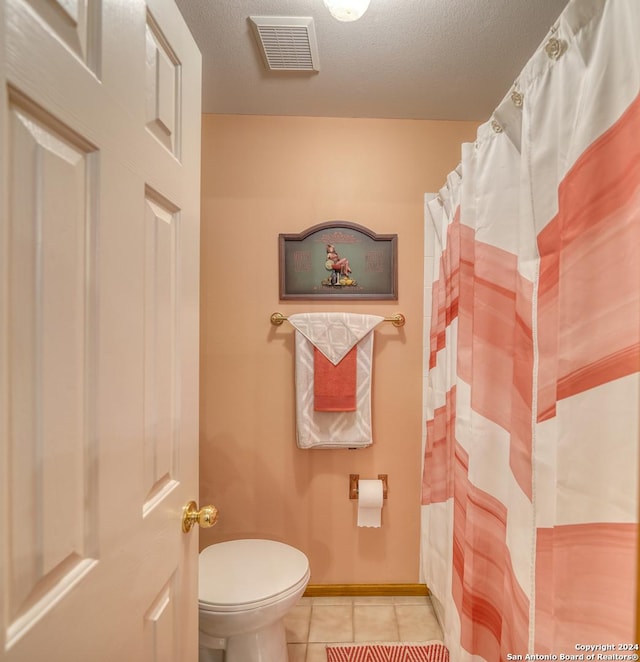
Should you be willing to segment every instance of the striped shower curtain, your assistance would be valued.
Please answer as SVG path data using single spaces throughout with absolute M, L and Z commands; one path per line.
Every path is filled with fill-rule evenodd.
M 422 567 L 454 662 L 524 660 L 533 653 L 551 659 L 633 659 L 634 651 L 638 548 L 638 489 L 640 380 L 640 0 L 572 0 L 489 121 L 479 128 L 476 143 L 463 145 L 461 163 L 438 194 L 426 202 L 426 318 L 424 475 L 422 493 Z

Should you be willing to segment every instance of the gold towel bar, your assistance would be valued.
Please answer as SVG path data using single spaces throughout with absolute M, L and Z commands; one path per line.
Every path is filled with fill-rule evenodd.
M 395 315 L 383 318 L 385 322 L 391 322 L 396 327 L 400 327 L 404 326 L 406 321 L 404 315 L 400 313 L 395 314 Z M 285 321 L 289 318 L 279 312 L 274 312 L 270 318 L 271 324 L 277 326 L 281 325 Z

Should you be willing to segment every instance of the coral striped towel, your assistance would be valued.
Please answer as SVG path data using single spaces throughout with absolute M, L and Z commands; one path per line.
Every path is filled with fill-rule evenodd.
M 339 363 L 335 365 L 324 356 L 317 347 L 314 347 L 314 410 L 327 412 L 350 411 L 356 411 L 357 359 L 357 345 L 354 345 Z
M 360 644 L 335 644 L 326 646 L 327 662 L 449 662 L 449 652 L 442 642 L 432 641 L 417 643 L 382 643 Z
M 441 641 L 426 641 L 421 643 L 411 644 L 384 644 L 380 643 L 364 644 L 334 644 L 327 647 L 327 662 L 449 662 L 449 652 Z
M 378 316 L 343 313 L 309 313 L 289 315 L 288 319 L 296 330 L 295 380 L 296 384 L 296 436 L 298 448 L 356 448 L 372 445 L 371 422 L 371 366 L 373 346 L 373 328 L 385 318 Z M 355 408 L 348 411 L 316 411 L 314 352 L 315 348 L 336 367 L 356 345 L 355 360 Z M 345 398 L 341 395 L 339 399 L 344 403 Z

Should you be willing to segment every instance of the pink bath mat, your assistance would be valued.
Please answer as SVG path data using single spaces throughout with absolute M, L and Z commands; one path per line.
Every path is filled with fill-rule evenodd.
M 449 662 L 449 652 L 442 642 L 424 642 L 422 643 L 382 643 L 360 644 L 341 644 L 327 645 L 327 662 Z

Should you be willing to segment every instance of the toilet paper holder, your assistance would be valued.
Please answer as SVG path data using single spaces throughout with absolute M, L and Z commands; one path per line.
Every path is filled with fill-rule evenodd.
M 359 478 L 359 474 L 349 474 L 349 499 L 358 499 L 359 494 L 358 485 Z M 388 474 L 378 474 L 377 478 L 382 481 L 383 489 L 383 498 L 387 500 L 388 486 Z

